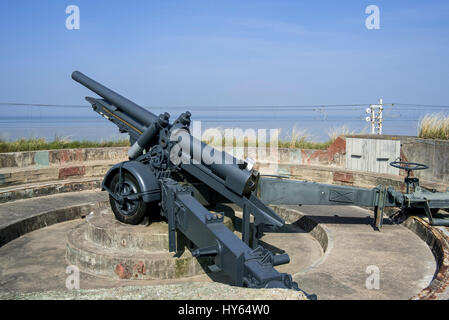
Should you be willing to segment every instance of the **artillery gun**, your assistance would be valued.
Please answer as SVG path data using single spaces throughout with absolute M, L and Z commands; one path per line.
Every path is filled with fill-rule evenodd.
M 157 116 L 81 73 L 76 71 L 71 74 L 73 79 L 103 98 L 85 97 L 95 112 L 117 125 L 120 131 L 129 134 L 131 145 L 128 153 L 129 159 L 114 166 L 108 171 L 102 183 L 102 189 L 109 193 L 110 204 L 115 216 L 119 221 L 130 224 L 139 224 L 147 213 L 164 217 L 168 221 L 169 249 L 171 253 L 176 251 L 176 232 L 181 232 L 190 242 L 190 249 L 193 256 L 213 256 L 215 264 L 208 267 L 212 271 L 222 270 L 229 275 L 235 285 L 253 288 L 279 288 L 300 289 L 289 274 L 278 272 L 273 266 L 289 263 L 288 253 L 276 254 L 257 244 L 264 228 L 273 229 L 284 226 L 285 222 L 270 208 L 259 200 L 255 193 L 260 175 L 252 166 L 252 162 L 239 160 L 229 154 L 215 149 L 190 135 L 189 129 L 191 113 L 187 111 L 181 114 L 174 122 L 170 124 L 168 112 Z M 209 211 L 206 206 L 215 203 L 234 203 L 242 209 L 242 239 L 238 238 L 233 232 L 224 225 L 224 214 L 216 214 Z

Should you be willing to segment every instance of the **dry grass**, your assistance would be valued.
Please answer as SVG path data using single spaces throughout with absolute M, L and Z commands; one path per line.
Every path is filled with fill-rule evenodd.
M 440 113 L 430 114 L 424 116 L 420 121 L 418 128 L 418 137 L 423 138 L 432 139 L 449 140 L 449 115 L 445 115 Z
M 46 150 L 60 149 L 83 148 L 111 147 L 129 146 L 129 140 L 127 139 L 97 142 L 93 141 L 71 141 L 66 138 L 55 137 L 53 141 L 49 142 L 42 138 L 36 138 L 24 139 L 24 138 L 14 141 L 7 141 L 0 139 L 0 153 L 25 151 Z
M 355 133 L 355 131 L 350 129 L 344 125 L 343 126 L 330 128 L 329 132 L 328 130 L 328 135 L 330 139 L 332 142 L 336 140 L 339 136 L 346 135 L 354 135 Z
M 278 144 L 278 148 L 286 148 L 309 149 L 323 150 L 328 148 L 333 143 L 337 137 L 341 135 L 354 134 L 355 132 L 350 130 L 345 126 L 331 128 L 328 133 L 329 140 L 322 142 L 313 141 L 313 137 L 304 129 L 300 129 L 293 127 L 291 135 L 289 135 L 287 139 L 279 139 Z M 254 140 L 253 138 L 244 137 L 239 139 L 234 138 L 232 145 L 233 147 L 238 146 L 259 146 L 259 139 Z M 225 146 L 225 139 L 223 136 L 222 141 L 216 141 L 211 138 L 202 139 L 204 142 L 210 144 L 215 147 L 221 147 Z M 266 147 L 270 147 L 270 141 L 266 141 Z M 220 128 L 214 128 L 221 132 Z
M 99 142 L 83 140 L 84 141 L 71 141 L 70 139 L 62 137 L 55 137 L 53 141 L 48 141 L 43 138 L 37 138 L 21 139 L 14 141 L 7 141 L 0 138 L 0 153 L 25 151 L 46 150 L 60 149 L 83 148 L 112 147 L 120 147 L 129 146 L 129 140 L 127 139 L 104 141 Z M 323 150 L 328 148 L 335 140 L 338 136 L 348 134 L 354 134 L 354 132 L 349 130 L 346 126 L 336 128 L 331 128 L 328 134 L 330 140 L 323 142 L 319 142 L 313 141 L 311 136 L 306 130 L 293 128 L 291 136 L 287 139 L 278 141 L 278 148 L 314 149 Z M 250 141 L 247 136 L 239 139 L 234 139 L 232 146 L 254 146 L 258 147 L 259 143 L 258 139 Z M 210 138 L 203 141 L 209 143 L 213 146 L 217 147 L 221 147 L 225 146 L 225 139 L 223 136 L 222 141 L 215 141 Z M 446 117 L 446 129 L 449 128 L 449 121 Z M 266 147 L 270 147 L 270 142 L 266 141 Z M 445 139 L 448 139 L 448 134 Z

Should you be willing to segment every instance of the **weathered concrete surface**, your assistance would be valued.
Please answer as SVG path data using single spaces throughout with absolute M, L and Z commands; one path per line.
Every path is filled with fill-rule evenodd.
M 54 195 L 32 199 L 26 199 L 0 204 L 0 246 L 1 246 L 18 237 L 29 232 L 57 223 L 82 217 L 87 215 L 93 210 L 97 208 L 104 208 L 108 205 L 106 192 L 85 191 L 81 192 Z
M 77 179 L 89 177 L 102 177 L 110 167 L 116 163 L 128 160 L 127 153 L 128 147 L 119 147 L 117 148 L 90 148 L 68 149 L 5 153 L 0 153 L 0 195 L 3 188 L 19 185 L 69 179 Z M 345 142 L 343 138 L 339 138 L 326 150 L 290 149 L 282 148 L 278 150 L 278 162 L 291 165 L 318 165 L 342 167 L 344 160 Z M 258 153 L 254 147 L 236 147 L 231 152 L 235 155 L 243 158 L 249 155 L 261 163 L 266 163 L 268 159 L 258 159 Z M 11 195 L 11 200 L 19 198 Z
M 20 237 L 12 241 L 0 248 L 0 287 L 2 292 L 27 292 L 66 289 L 65 283 L 68 275 L 65 273 L 66 269 L 70 264 L 65 260 L 66 244 L 66 235 L 84 220 L 76 220 L 64 222 L 34 231 Z M 136 285 L 136 281 L 123 279 L 112 279 L 105 277 L 94 276 L 81 271 L 80 274 L 80 288 L 84 289 L 99 288 L 111 288 L 129 285 Z M 211 282 L 208 276 L 204 275 L 198 277 L 179 279 L 157 280 L 141 280 L 137 282 L 140 285 L 166 284 L 173 283 L 181 283 L 187 281 L 194 281 Z
M 166 279 L 188 277 L 205 273 L 208 265 L 213 264 L 213 259 L 209 257 L 194 258 L 186 248 L 187 242 L 180 233 L 177 238 L 178 254 L 168 252 L 168 229 L 166 221 L 153 221 L 148 225 L 126 225 L 116 220 L 114 215 L 110 209 L 95 210 L 88 215 L 85 220 L 67 234 L 67 242 L 66 258 L 72 265 L 76 265 L 82 270 L 93 275 L 112 278 L 141 280 L 146 279 Z M 232 220 L 225 216 L 225 225 L 233 231 Z M 156 217 L 160 215 L 155 212 Z
M 277 158 L 277 162 L 284 164 L 307 165 L 318 165 L 338 167 L 344 167 L 345 161 L 345 139 L 339 136 L 326 150 L 305 149 L 289 148 L 278 148 L 276 156 Z M 239 158 L 245 158 L 249 157 L 255 160 L 259 163 L 273 162 L 273 158 L 269 158 L 270 152 L 270 148 L 266 148 L 265 154 L 259 150 L 252 146 L 247 147 L 238 147 L 232 148 L 226 151 Z
M 373 231 L 371 224 L 373 215 L 370 211 L 356 207 L 320 206 L 291 206 L 317 222 L 325 226 L 333 240 L 328 256 L 322 263 L 302 274 L 298 274 L 294 278 L 302 289 L 310 293 L 314 293 L 321 299 L 409 299 L 428 286 L 436 271 L 436 261 L 427 244 L 411 231 L 403 226 L 390 224 L 386 219 L 381 232 Z M 367 289 L 366 284 L 368 277 L 373 273 L 366 273 L 370 266 L 377 267 L 380 272 L 379 289 Z
M 65 288 L 65 279 L 69 276 L 65 273 L 65 269 L 69 264 L 65 258 L 66 247 L 65 240 L 67 234 L 80 224 L 86 224 L 85 220 L 78 220 L 63 222 L 28 233 L 8 243 L 0 248 L 0 283 L 1 291 L 25 292 L 61 289 Z M 291 265 L 286 267 L 291 268 L 291 272 L 295 273 L 314 264 L 322 255 L 322 251 L 320 245 L 313 237 L 296 226 L 286 226 L 284 231 L 274 234 L 266 233 L 262 241 L 272 248 L 284 248 L 287 239 L 292 240 L 289 252 L 292 260 Z M 23 200 L 5 204 L 0 206 L 8 206 L 11 210 L 18 211 L 24 208 L 23 216 L 38 214 L 40 202 L 44 210 L 48 210 L 47 206 L 51 199 L 53 205 L 65 206 L 64 198 L 74 200 L 74 194 L 62 194 L 57 196 L 43 197 L 35 199 Z M 112 279 L 108 277 L 91 275 L 81 270 L 81 289 L 90 288 L 113 287 L 136 284 L 136 280 L 118 279 Z M 211 274 L 182 278 L 159 280 L 137 280 L 138 285 L 142 285 L 191 282 L 206 282 L 215 281 L 229 283 L 230 279 L 222 272 Z M 83 202 L 94 194 L 98 194 L 99 199 L 105 202 L 105 194 L 101 192 L 81 192 L 76 195 L 79 201 Z M 34 202 L 33 211 L 29 211 L 29 202 Z M 90 207 L 91 210 L 101 210 L 106 207 Z M 52 210 L 59 211 L 56 206 Z M 157 228 L 163 228 L 160 224 Z M 84 214 L 88 215 L 90 211 Z
M 4 153 L 0 153 L 0 168 L 20 168 L 27 167 L 44 168 L 48 166 L 61 166 L 89 161 L 113 161 L 118 162 L 128 160 L 127 154 L 129 147 L 109 147 L 105 148 L 90 148 L 68 149 L 20 152 Z M 278 150 L 279 160 L 284 163 L 326 165 L 344 166 L 345 141 L 343 137 L 338 137 L 332 145 L 326 150 L 300 149 L 295 149 L 281 148 Z M 258 154 L 255 148 L 251 147 L 236 147 L 230 152 L 245 157 L 252 154 L 254 160 L 263 161 L 266 159 L 258 159 Z M 266 152 L 269 153 L 269 147 Z
M 71 192 L 91 190 L 99 190 L 101 187 L 101 183 L 104 177 L 89 177 L 87 178 L 64 180 L 50 181 L 46 182 L 17 185 L 4 188 L 0 188 L 0 203 L 18 200 L 44 196 L 62 193 Z
M 89 148 L 67 149 L 54 150 L 32 151 L 22 152 L 0 153 L 0 168 L 19 168 L 28 167 L 43 168 L 49 166 L 58 166 L 89 161 L 111 161 L 120 162 L 128 159 L 127 153 L 129 148 L 127 147 L 109 147 L 105 148 Z
M 110 289 L 104 289 L 59 290 L 31 293 L 4 293 L 0 292 L 0 300 L 8 299 L 23 300 L 130 300 L 307 300 L 306 296 L 301 292 L 283 289 L 253 289 L 243 288 L 217 283 L 188 283 L 186 284 L 158 285 L 150 286 L 129 286 Z
M 420 237 L 431 249 L 437 261 L 438 270 L 429 286 L 424 289 L 412 298 L 416 300 L 420 299 L 431 300 L 449 300 L 449 227 L 433 227 L 431 226 L 421 218 L 413 216 L 408 218 L 403 224 L 404 225 Z
M 70 264 L 75 265 L 81 270 L 92 275 L 106 277 L 113 279 L 131 279 L 135 280 L 150 279 L 171 279 L 176 278 L 189 277 L 205 273 L 206 267 L 213 263 L 210 258 L 195 259 L 188 250 L 181 251 L 182 254 L 175 255 L 167 250 L 161 251 L 140 250 L 123 248 L 124 249 L 118 249 L 100 246 L 86 239 L 86 229 L 84 224 L 80 224 L 76 229 L 70 231 L 68 237 L 66 255 L 67 260 Z
M 118 162 L 114 161 L 94 160 L 96 161 L 88 161 L 77 163 L 73 163 L 65 165 L 55 165 L 44 167 L 4 167 L 0 168 L 0 187 L 3 188 L 18 185 L 51 181 L 69 179 L 77 179 L 85 177 L 103 177 L 109 169 Z
M 435 271 L 435 262 L 429 247 L 414 234 L 403 226 L 385 224 L 382 232 L 372 231 L 369 218 L 370 212 L 359 208 L 320 207 L 328 212 L 305 207 L 301 210 L 308 216 L 321 221 L 330 235 L 327 253 L 318 263 L 314 262 L 299 270 L 290 270 L 300 287 L 309 293 L 316 293 L 319 299 L 409 299 L 429 284 Z M 0 292 L 10 292 L 2 298 L 45 298 L 55 296 L 84 299 L 122 297 L 114 295 L 116 291 L 104 290 L 79 295 L 65 291 L 65 269 L 68 265 L 64 258 L 65 247 L 64 238 L 69 231 L 81 221 L 75 220 L 58 224 L 29 233 L 7 244 L 0 249 Z M 156 280 L 116 280 L 92 276 L 81 271 L 80 284 L 81 289 L 104 288 L 113 288 L 136 284 L 144 286 L 162 284 L 208 282 L 213 280 L 226 283 L 230 280 L 223 274 L 212 274 L 180 279 Z M 288 242 L 291 246 L 288 251 L 292 258 L 292 265 L 308 256 L 300 254 L 304 251 L 297 236 L 303 234 L 295 232 L 296 233 L 277 233 L 273 235 L 279 239 L 270 245 L 283 249 Z M 367 278 L 366 268 L 369 265 L 377 265 L 380 269 L 380 290 L 369 290 L 364 286 Z M 16 293 L 40 291 L 57 290 L 58 292 L 27 295 L 21 295 Z M 152 289 L 143 289 L 150 298 Z M 124 298 L 131 297 L 124 293 Z M 268 242 L 268 238 L 261 239 Z
M 266 236 L 261 240 L 268 242 L 272 249 L 280 248 L 285 249 L 285 245 L 291 244 L 287 251 L 291 255 L 292 261 L 291 265 L 282 266 L 295 275 L 295 279 L 306 292 L 318 294 L 319 299 L 334 299 L 338 298 L 357 299 L 409 299 L 429 284 L 435 271 L 435 263 L 432 253 L 425 243 L 410 231 L 401 226 L 385 224 L 382 232 L 374 232 L 371 227 L 370 212 L 356 207 L 319 207 L 305 206 L 299 208 L 303 213 L 321 223 L 330 234 L 326 245 L 321 231 L 321 245 L 327 249 L 324 259 L 320 258 L 319 264 L 313 255 L 301 255 L 309 249 L 302 247 L 301 241 L 310 236 L 315 229 L 305 229 L 310 233 L 304 233 L 296 228 L 297 223 L 286 219 L 289 223 L 286 230 Z M 0 285 L 3 291 L 27 291 L 63 289 L 65 285 L 67 263 L 64 258 L 66 235 L 80 220 L 53 225 L 27 234 L 7 244 L 0 249 Z M 0 218 L 10 224 L 31 217 L 41 217 L 40 224 L 33 223 L 31 230 L 65 220 L 54 216 L 50 220 L 42 214 L 54 210 L 64 216 L 63 210 L 55 209 L 55 205 L 64 208 L 72 208 L 75 203 L 106 203 L 107 195 L 103 192 L 80 192 L 73 194 L 67 194 L 17 201 L 0 205 Z M 136 282 L 129 280 L 113 280 L 101 278 L 82 273 L 81 278 L 81 288 L 114 287 L 128 285 Z M 369 265 L 377 265 L 381 272 L 380 290 L 367 290 L 365 284 L 368 275 L 365 268 Z M 230 280 L 223 274 L 214 274 L 187 278 L 190 281 L 210 281 L 214 279 L 225 283 Z M 173 283 L 174 280 L 141 280 L 139 284 Z M 82 216 L 78 213 L 70 219 Z M 185 278 L 176 281 L 185 282 Z M 85 210 L 84 216 L 90 212 Z
M 427 164 L 430 168 L 426 170 L 417 171 L 413 174 L 421 179 L 449 184 L 449 142 L 445 140 L 425 139 L 409 136 L 379 135 L 349 135 L 346 137 L 373 139 L 379 139 L 400 140 L 401 144 L 401 159 L 404 161 L 408 161 Z

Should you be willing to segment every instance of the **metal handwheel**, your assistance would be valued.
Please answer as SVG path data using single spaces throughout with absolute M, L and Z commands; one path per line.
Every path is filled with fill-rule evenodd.
M 427 165 L 413 162 L 399 161 L 393 161 L 395 162 L 391 162 L 390 165 L 396 168 L 405 170 L 408 172 L 416 170 L 422 170 L 430 168 Z
M 407 172 L 407 176 L 405 177 L 404 182 L 406 185 L 406 192 L 409 193 L 410 191 L 410 185 L 413 185 L 414 189 L 418 186 L 419 186 L 419 178 L 414 177 L 410 177 L 410 173 L 413 171 L 418 170 L 422 170 L 430 168 L 427 165 L 413 162 L 401 161 L 395 161 L 390 163 L 390 165 L 396 168 L 404 170 Z

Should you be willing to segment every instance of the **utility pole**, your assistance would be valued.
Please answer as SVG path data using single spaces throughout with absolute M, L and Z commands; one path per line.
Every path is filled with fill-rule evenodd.
M 370 133 L 372 134 L 376 134 L 380 135 L 382 134 L 383 114 L 383 104 L 382 99 L 379 99 L 378 104 L 371 104 L 369 108 L 366 109 L 366 113 L 370 115 L 366 117 L 366 121 L 371 123 L 370 124 Z

